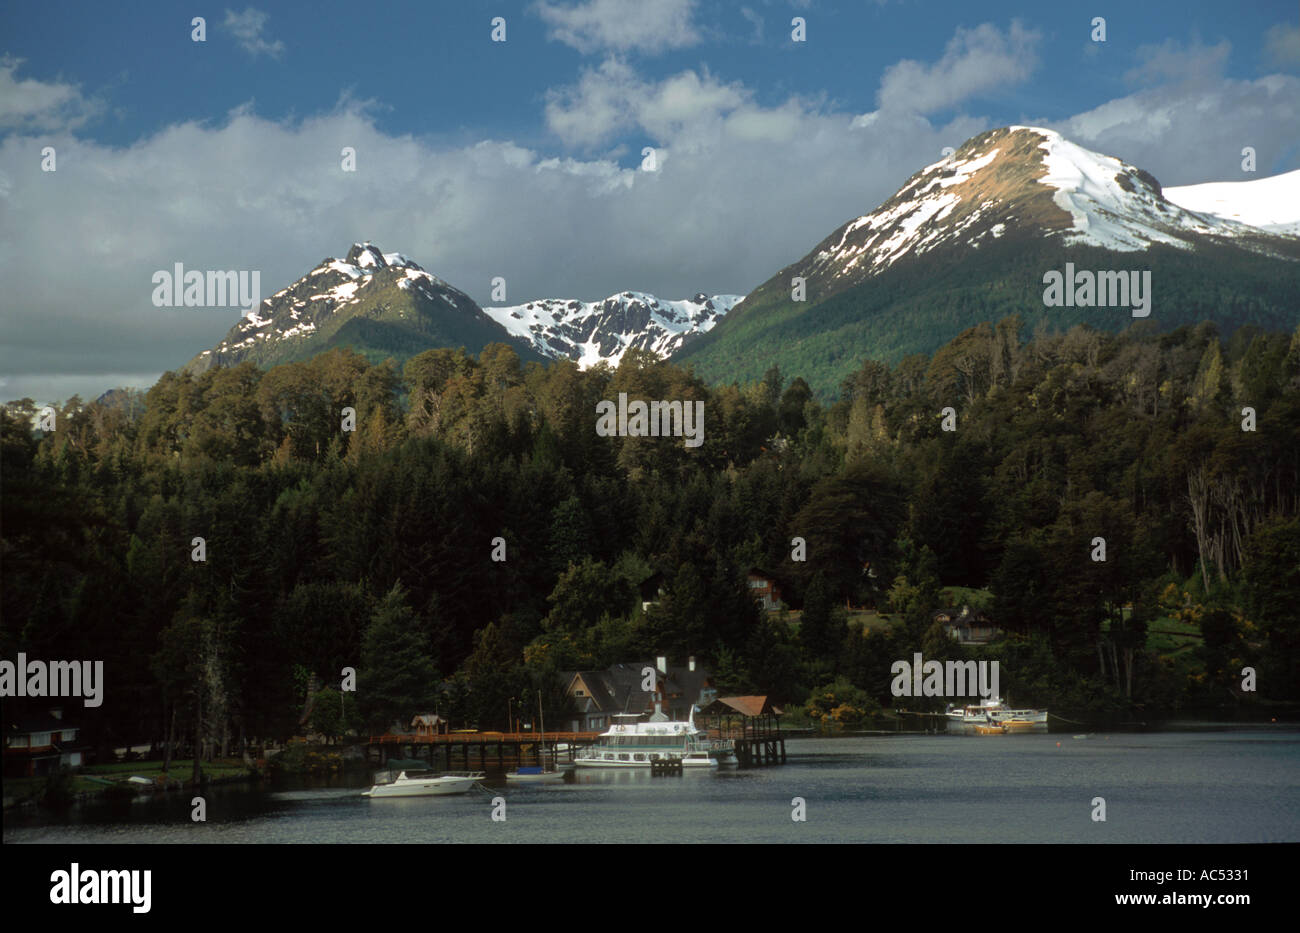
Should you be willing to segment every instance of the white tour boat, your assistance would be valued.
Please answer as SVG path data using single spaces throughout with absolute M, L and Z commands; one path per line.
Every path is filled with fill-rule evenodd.
M 391 772 L 382 772 L 376 776 L 376 784 L 369 790 L 361 795 L 375 798 L 461 794 L 467 792 L 479 781 L 485 777 L 484 772 L 452 772 L 446 773 L 411 771 L 402 770 L 393 778 Z
M 978 704 L 959 707 L 949 706 L 946 712 L 947 728 L 949 732 L 971 733 L 979 726 L 1006 726 L 1008 731 L 1046 731 L 1048 722 L 1048 709 L 1008 708 L 999 696 L 985 699 Z
M 613 724 L 596 742 L 578 753 L 574 763 L 580 768 L 650 768 L 652 763 L 661 760 L 679 760 L 683 768 L 717 768 L 720 760 L 734 754 L 731 743 L 710 740 L 706 731 L 695 726 L 693 707 L 687 722 L 672 721 L 657 708 L 647 721 L 641 721 L 643 714 L 615 714 Z

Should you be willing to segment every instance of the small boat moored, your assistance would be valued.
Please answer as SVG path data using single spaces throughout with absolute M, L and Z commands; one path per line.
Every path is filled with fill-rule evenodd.
M 506 774 L 507 783 L 556 783 L 563 782 L 568 771 L 564 770 L 546 770 L 541 767 L 522 767 Z
M 486 776 L 483 772 L 454 772 L 448 773 L 426 772 L 409 772 L 404 770 L 391 777 L 392 772 L 380 772 L 376 777 L 376 783 L 361 795 L 371 798 L 446 795 L 465 793 Z M 379 779 L 388 776 L 384 781 Z
M 946 712 L 947 730 L 951 732 L 970 734 L 995 734 L 1003 731 L 1014 732 L 1048 731 L 1048 709 L 1008 708 L 999 696 L 985 699 L 978 704 L 959 707 L 949 706 Z M 993 732 L 980 732 L 980 726 L 998 726 Z M 1009 728 L 1003 730 L 1004 725 Z

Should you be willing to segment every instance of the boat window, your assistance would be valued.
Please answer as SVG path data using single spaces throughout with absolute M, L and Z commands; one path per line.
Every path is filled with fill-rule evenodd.
M 622 753 L 618 755 L 618 760 L 623 761 L 628 761 L 629 757 L 627 753 Z

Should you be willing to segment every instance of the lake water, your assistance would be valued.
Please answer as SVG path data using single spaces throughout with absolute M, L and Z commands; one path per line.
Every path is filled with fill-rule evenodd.
M 787 765 L 744 770 L 731 766 L 665 778 L 641 772 L 577 771 L 570 785 L 507 786 L 501 774 L 488 773 L 488 791 L 448 797 L 371 800 L 358 795 L 370 782 L 362 776 L 329 786 L 303 784 L 211 787 L 206 825 L 190 822 L 189 795 L 81 805 L 60 819 L 32 810 L 5 813 L 4 842 L 208 843 L 755 842 L 1243 843 L 1300 841 L 1300 729 L 1290 726 L 1148 733 L 1097 733 L 1083 740 L 1060 734 L 979 737 L 935 735 L 790 739 Z M 506 821 L 492 821 L 494 795 L 506 798 Z M 793 797 L 805 800 L 806 822 L 791 820 Z M 1105 798 L 1106 822 L 1092 820 L 1094 797 Z

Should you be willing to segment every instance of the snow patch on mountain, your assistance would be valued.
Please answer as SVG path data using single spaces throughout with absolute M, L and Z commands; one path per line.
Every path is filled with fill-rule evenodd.
M 1194 247 L 1185 234 L 1236 236 L 1249 232 L 1235 221 L 1202 215 L 1182 208 L 1165 198 L 1154 178 L 1121 160 L 1085 149 L 1052 131 L 1031 127 L 1011 127 L 1011 131 L 1024 130 L 1041 135 L 1047 175 L 1036 180 L 1055 189 L 1053 201 L 1072 216 L 1074 230 L 1066 235 L 1067 242 L 1095 245 L 1119 251 L 1139 251 L 1157 242 L 1188 249 Z
M 1300 169 L 1290 172 L 1249 181 L 1219 182 L 1165 188 L 1163 193 L 1168 200 L 1188 210 L 1254 227 L 1276 234 L 1300 236 Z
M 690 339 L 713 328 L 717 321 L 740 302 L 743 296 L 698 294 L 691 299 L 665 300 L 644 292 L 626 291 L 599 301 L 587 302 L 571 299 L 541 299 L 520 305 L 487 307 L 482 310 L 513 335 L 529 341 L 540 354 L 553 359 L 573 359 L 583 370 L 603 361 L 616 366 L 630 347 L 636 347 L 666 358 Z

